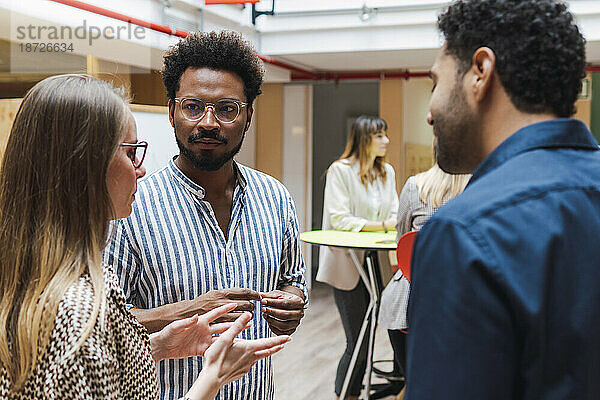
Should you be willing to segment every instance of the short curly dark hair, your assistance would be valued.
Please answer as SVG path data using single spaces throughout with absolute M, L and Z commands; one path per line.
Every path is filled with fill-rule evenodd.
M 517 109 L 530 113 L 552 113 L 560 117 L 569 117 L 575 113 L 574 104 L 581 89 L 581 81 L 585 74 L 585 41 L 572 16 L 563 2 L 550 0 L 459 0 L 450 5 L 438 19 L 438 28 L 446 38 L 446 52 L 457 58 L 459 65 L 459 75 L 463 75 L 472 64 L 472 56 L 477 48 L 485 46 L 493 50 L 496 57 L 496 71 L 505 90 Z
M 213 32 L 200 32 L 194 33 L 181 40 L 175 45 L 170 47 L 163 59 L 162 79 L 165 86 L 168 99 L 174 100 L 180 84 L 180 78 L 189 67 L 196 68 L 206 68 L 229 71 L 237 74 L 244 81 L 244 90 L 247 101 L 250 105 L 261 92 L 261 87 L 263 80 L 264 70 L 262 62 L 252 46 L 242 38 L 241 34 L 233 31 L 227 31 Z

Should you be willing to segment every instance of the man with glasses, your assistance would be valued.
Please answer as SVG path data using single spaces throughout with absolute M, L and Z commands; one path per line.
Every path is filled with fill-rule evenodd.
M 275 179 L 237 163 L 233 159 L 240 149 L 253 113 L 253 101 L 260 92 L 263 74 L 262 63 L 251 47 L 233 32 L 191 34 L 169 50 L 165 56 L 162 75 L 169 101 L 169 117 L 181 153 L 166 166 L 138 184 L 138 193 L 130 218 L 118 221 L 104 256 L 105 263 L 116 268 L 132 313 L 152 333 L 174 320 L 205 312 L 227 303 L 235 303 L 239 306 L 225 318 L 232 321 L 241 310 L 254 312 L 251 325 L 241 336 L 251 339 L 277 334 L 292 334 L 300 322 L 307 294 L 304 277 L 305 269 L 299 246 L 297 218 L 292 200 L 287 190 Z M 259 362 L 240 380 L 221 389 L 218 399 L 271 400 L 274 392 L 271 361 L 266 359 Z M 179 398 L 189 389 L 201 368 L 202 360 L 197 358 L 173 360 L 159 363 L 158 373 L 162 399 Z

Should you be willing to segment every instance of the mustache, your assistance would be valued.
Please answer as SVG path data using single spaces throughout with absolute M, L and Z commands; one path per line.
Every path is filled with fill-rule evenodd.
M 223 143 L 223 144 L 227 144 L 229 140 L 225 137 L 221 135 L 216 131 L 201 131 L 193 134 L 188 137 L 188 143 L 191 143 L 198 140 L 205 139 L 209 139 L 219 141 Z

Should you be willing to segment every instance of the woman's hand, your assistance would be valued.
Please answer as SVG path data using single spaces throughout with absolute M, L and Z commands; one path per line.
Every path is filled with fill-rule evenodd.
M 244 328 L 251 319 L 251 314 L 245 313 L 234 322 L 232 327 L 218 337 L 205 353 L 204 358 L 203 370 L 218 377 L 222 386 L 240 378 L 244 375 L 249 372 L 250 368 L 259 360 L 269 356 L 283 349 L 283 345 L 292 339 L 286 335 L 252 340 L 236 339 L 236 337 Z
M 385 231 L 387 231 L 394 230 L 396 225 L 396 218 L 392 218 L 394 217 L 390 218 L 385 221 L 384 222 Z
M 389 231 L 395 229 L 396 219 L 393 217 L 383 221 L 367 221 L 362 228 L 361 231 L 371 232 L 384 231 Z
M 283 349 L 285 343 L 289 341 L 290 337 L 286 335 L 252 340 L 236 339 L 237 335 L 245 328 L 252 317 L 250 313 L 243 313 L 233 324 L 229 329 L 219 336 L 204 354 L 202 370 L 190 390 L 185 397 L 191 399 L 209 400 L 214 398 L 221 386 L 236 380 L 248 373 L 251 367 L 259 360 L 269 356 Z
M 233 310 L 237 304 L 228 304 L 219 307 L 200 316 L 196 315 L 191 317 L 175 321 L 166 326 L 161 330 L 150 335 L 151 352 L 154 360 L 157 362 L 163 359 L 172 358 L 185 358 L 193 356 L 202 356 L 213 341 L 213 335 L 222 333 L 232 326 L 233 322 L 220 323 L 211 325 L 211 322 Z

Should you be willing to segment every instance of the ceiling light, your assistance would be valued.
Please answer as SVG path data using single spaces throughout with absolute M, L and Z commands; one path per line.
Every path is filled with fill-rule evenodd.
M 364 3 L 360 13 L 359 15 L 359 19 L 364 22 L 368 21 L 371 17 L 372 15 L 373 9 L 367 7 L 366 3 Z

